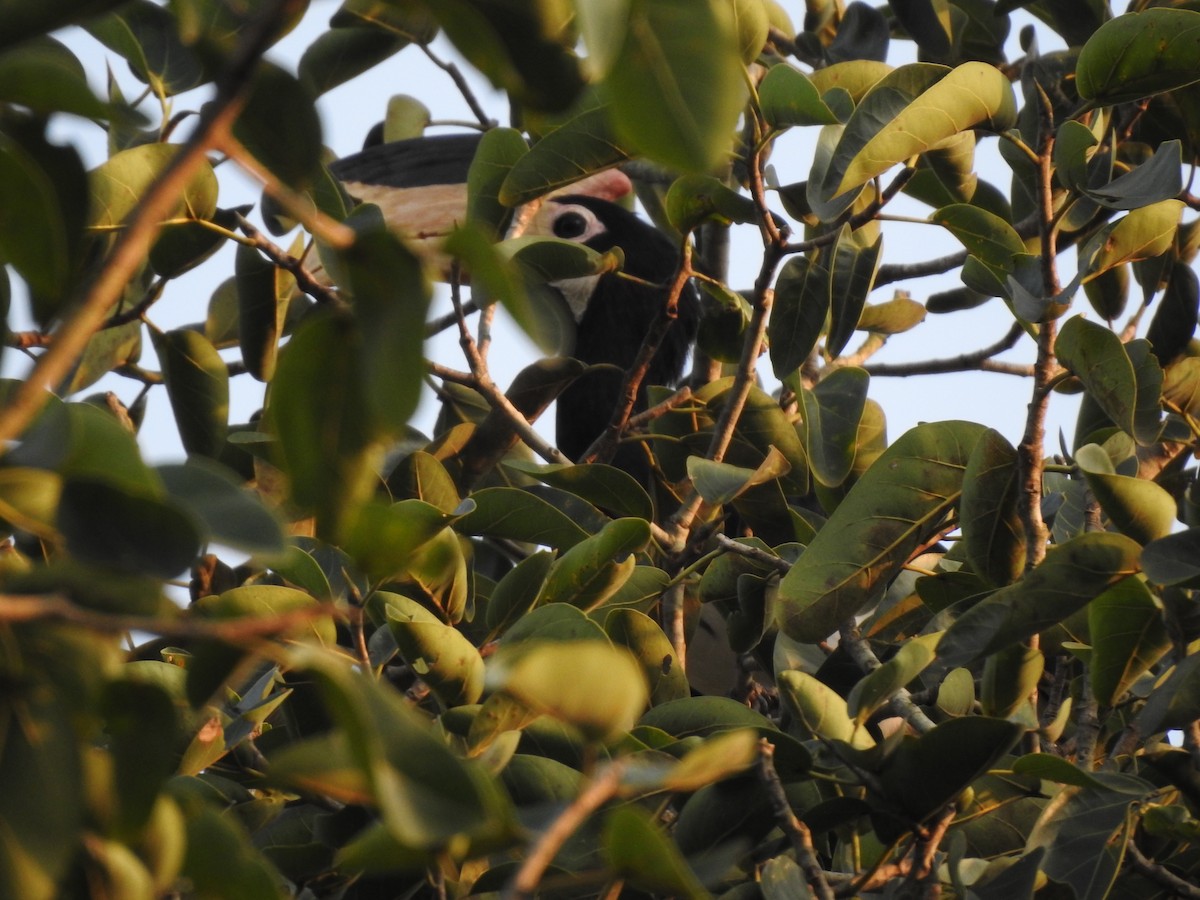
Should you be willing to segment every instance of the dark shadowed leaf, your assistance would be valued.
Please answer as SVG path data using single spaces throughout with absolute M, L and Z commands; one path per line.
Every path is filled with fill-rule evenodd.
M 999 432 L 989 428 L 971 453 L 964 478 L 960 517 L 967 557 L 974 571 L 993 585 L 1002 586 L 1017 580 L 1024 568 L 1025 550 L 1024 533 L 1017 511 L 1018 485 L 1017 452 Z
M 1160 585 L 1184 584 L 1200 577 L 1200 528 L 1193 528 L 1158 539 L 1143 549 L 1142 562 L 1147 578 Z
M 347 27 L 332 29 L 324 32 L 306 48 L 299 61 L 298 72 L 300 82 L 314 97 L 322 94 L 368 70 L 405 47 L 410 42 L 406 36 L 373 27 Z
M 321 159 L 322 145 L 321 123 L 315 108 L 313 93 L 292 75 L 273 65 L 263 64 L 256 72 L 245 107 L 233 127 L 234 135 L 258 161 L 290 187 L 301 189 L 309 187 L 317 175 Z
M 830 323 L 825 349 L 827 357 L 837 357 L 842 351 L 860 322 L 867 299 L 874 285 L 882 243 L 881 235 L 867 246 L 862 246 L 847 226 L 843 226 L 831 255 L 826 262 L 829 267 Z
M 936 529 L 948 511 L 958 503 L 964 469 L 975 444 L 984 432 L 984 427 L 963 421 L 920 425 L 900 438 L 863 474 L 780 584 L 777 609 L 780 627 L 792 638 L 804 641 L 821 641 L 870 602 L 901 568 L 912 551 Z
M 882 773 L 882 780 L 889 793 L 897 799 L 907 814 L 919 821 L 939 810 L 1006 754 L 1026 731 L 1020 724 L 1001 719 L 972 716 L 947 720 L 918 738 L 906 737 L 890 758 Z
M 339 527 L 347 510 L 373 490 L 378 449 L 374 441 L 376 432 L 368 412 L 361 358 L 362 339 L 353 322 L 341 317 L 329 315 L 307 318 L 281 353 L 267 414 L 278 440 L 280 463 L 291 480 L 292 497 L 298 504 L 317 513 L 320 527 L 330 534 Z
M 614 871 L 632 885 L 647 890 L 695 900 L 704 900 L 711 896 L 699 882 L 678 849 L 651 819 L 648 813 L 631 804 L 618 808 L 609 814 L 605 824 L 604 839 L 605 854 Z
M 476 508 L 456 522 L 456 528 L 464 534 L 476 534 L 540 544 L 564 550 L 574 546 L 587 537 L 587 532 L 566 515 L 546 501 L 520 489 L 512 488 L 485 488 L 472 494 Z
M 1091 603 L 1087 609 L 1092 651 L 1088 666 L 1095 698 L 1103 706 L 1113 706 L 1139 677 L 1160 659 L 1172 646 L 1163 618 L 1163 614 L 1145 583 L 1137 579 L 1125 579 L 1112 587 Z
M 568 491 L 598 507 L 623 516 L 647 519 L 653 518 L 652 501 L 642 486 L 629 474 L 615 467 L 601 464 L 578 465 L 542 464 L 511 459 L 505 463 L 507 467 L 534 477 L 548 485 Z
M 210 342 L 198 332 L 187 328 L 163 333 L 152 330 L 151 334 L 159 359 L 166 388 L 184 449 L 190 454 L 217 458 L 224 447 L 228 424 L 229 394 L 229 378 L 227 366 Z
M 559 188 L 565 187 L 585 176 L 618 164 L 629 158 L 630 152 L 624 149 L 614 132 L 610 120 L 610 111 L 605 105 L 586 109 L 543 137 L 522 158 L 515 162 L 499 190 L 499 201 L 511 207 L 527 202 Z
M 168 96 L 187 91 L 207 81 L 203 67 L 193 52 L 181 42 L 176 21 L 166 9 L 147 0 L 134 0 L 111 14 L 84 24 L 87 31 L 108 48 L 125 59 L 134 75 L 158 94 Z
M 295 279 L 291 274 L 277 268 L 253 248 L 239 244 L 236 253 L 235 271 L 238 314 L 238 343 L 248 372 L 259 381 L 270 381 L 274 375 L 279 345 L 289 304 L 295 289 Z
M 1132 357 L 1138 343 L 1122 344 L 1116 334 L 1101 326 L 1076 316 L 1064 324 L 1056 343 L 1056 353 L 1063 365 L 1080 378 L 1090 396 L 1112 421 L 1143 444 L 1150 443 L 1157 439 L 1161 414 L 1158 397 L 1162 374 L 1153 357 L 1139 360 L 1140 366 L 1135 364 Z M 1156 371 L 1158 384 L 1154 384 Z
M 794 371 L 808 358 L 824 328 L 829 311 L 829 274 L 823 263 L 811 255 L 793 257 L 783 268 L 776 282 L 774 307 L 768 326 L 769 347 L 772 366 L 777 376 L 782 378 Z
M 250 554 L 262 560 L 274 560 L 285 552 L 285 545 L 280 522 L 255 494 L 238 483 L 229 470 L 201 458 L 186 463 L 160 466 L 155 470 L 173 499 L 197 517 L 203 524 L 209 540 Z
M 939 656 L 948 666 L 958 666 L 1027 638 L 1079 611 L 1115 583 L 1137 572 L 1141 548 L 1127 537 L 1114 533 L 1092 532 L 1077 537 L 1050 550 L 1045 560 L 1021 580 L 994 593 L 959 617 L 947 632 L 939 646 Z
M 862 420 L 870 377 L 864 369 L 847 366 L 834 370 L 810 391 L 804 390 L 801 394 L 806 432 L 806 449 L 813 476 L 819 484 L 829 487 L 836 487 L 844 483 L 853 470 L 860 424 Z
M 156 575 L 164 579 L 177 576 L 187 568 L 199 552 L 201 539 L 191 518 L 173 503 L 152 495 L 126 490 L 106 482 L 82 478 L 71 478 L 64 482 L 56 523 L 72 554 L 80 560 L 121 570 Z
M 1167 141 L 1158 147 L 1151 159 L 1100 188 L 1092 188 L 1085 190 L 1087 195 L 1105 207 L 1121 210 L 1131 210 L 1176 197 L 1182 189 L 1182 160 L 1181 141 Z

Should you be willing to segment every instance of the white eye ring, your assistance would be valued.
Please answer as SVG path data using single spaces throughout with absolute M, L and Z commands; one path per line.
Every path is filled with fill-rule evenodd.
M 606 228 L 593 211 L 584 206 L 575 204 L 555 204 L 556 208 L 552 208 L 547 231 L 555 237 L 579 243 L 585 243 L 605 232 Z

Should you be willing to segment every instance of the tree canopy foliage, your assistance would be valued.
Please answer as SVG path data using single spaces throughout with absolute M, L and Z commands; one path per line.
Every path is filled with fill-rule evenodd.
M 8 348 L 33 360 L 2 387 L 0 478 L 0 896 L 340 898 L 514 896 L 1105 898 L 1200 897 L 1200 487 L 1200 348 L 1197 326 L 1200 201 L 1184 177 L 1200 160 L 1200 2 L 1137 0 L 1120 16 L 1103 0 L 815 0 L 787 9 L 772 0 L 345 0 L 292 72 L 271 61 L 272 45 L 310 11 L 306 0 L 13 0 L 0 23 L 0 282 Z M 622 255 L 509 232 L 515 211 L 576 179 L 619 166 L 633 179 L 644 207 L 683 252 L 670 300 L 692 279 L 705 299 L 692 379 L 683 390 L 652 386 L 649 412 L 620 411 L 583 461 L 567 460 L 529 424 L 582 369 L 555 351 L 551 283 L 619 269 Z M 432 265 L 369 204 L 355 205 L 328 169 L 315 97 L 438 39 L 507 94 L 513 114 L 503 128 L 467 93 L 485 134 L 467 180 L 468 217 L 445 239 L 452 289 L 434 291 Z M 1007 437 L 984 422 L 938 420 L 890 436 L 870 380 L 980 370 L 1023 375 L 1029 391 L 1025 433 Z M 969 333 L 922 364 L 871 363 L 888 337 L 984 304 L 1007 309 L 1009 333 L 981 348 Z M 888 256 L 889 204 L 905 195 L 963 248 L 946 258 Z M 52 33 L 78 23 L 145 86 L 144 97 L 94 94 L 80 59 Z M 505 387 L 489 374 L 489 323 L 497 304 L 549 352 Z M 148 465 L 137 441 L 147 396 L 169 401 L 186 462 Z M 66 114 L 107 131 L 109 159 L 91 171 L 48 127 Z M 778 184 L 768 163 L 778 141 L 801 130 L 817 137 L 804 182 Z M 731 230 L 760 238 L 755 283 L 730 285 L 725 259 Z M 1083 395 L 1077 426 L 1067 446 L 1045 447 L 1046 410 L 1066 393 Z M 430 111 L 404 96 L 390 102 L 384 140 L 420 136 Z M 190 270 L 233 241 L 234 268 L 205 304 Z M 229 393 L 252 379 L 267 386 L 261 414 L 231 422 Z M 881 289 L 935 272 L 962 283 L 922 301 Z M 233 169 L 264 185 L 258 210 L 222 204 Z M 643 448 L 653 475 L 646 484 L 608 463 L 620 441 Z M 459 329 L 465 363 L 426 358 L 428 334 Z M 432 434 L 411 427 L 418 399 L 432 384 L 442 407 Z M 163 330 L 155 319 L 164 307 L 193 309 L 197 325 Z M 979 143 L 994 141 L 1008 170 L 980 177 Z M 87 393 L 111 371 L 130 378 L 131 396 Z M 1037 351 L 1028 367 L 994 359 L 1020 343 Z M 670 301 L 642 349 L 650 352 L 671 326 Z M 1010 57 L 1012 18 L 1033 15 Z M 645 367 L 625 374 L 632 398 Z

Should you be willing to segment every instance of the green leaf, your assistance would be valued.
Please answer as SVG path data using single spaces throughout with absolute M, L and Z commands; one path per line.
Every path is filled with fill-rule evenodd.
M 1032 753 L 1022 756 L 1013 762 L 1012 769 L 1014 773 L 1056 782 L 1060 784 L 1092 789 L 1105 792 L 1118 789 L 1099 780 L 1090 773 L 1065 759 L 1048 753 Z
M 554 641 L 569 642 L 583 640 L 597 640 L 607 644 L 611 643 L 601 626 L 581 610 L 569 604 L 561 603 L 540 606 L 525 614 L 506 631 L 503 639 L 510 644 L 525 641 Z
M 1016 449 L 996 430 L 988 429 L 971 452 L 964 477 L 960 518 L 967 558 L 974 571 L 993 585 L 1004 586 L 1016 580 L 1023 572 L 1026 552 L 1024 532 L 1018 513 L 1018 459 Z
M 193 459 L 184 464 L 164 465 L 155 469 L 173 499 L 196 517 L 203 524 L 207 539 L 249 554 L 262 561 L 273 561 L 285 553 L 286 547 L 280 522 L 274 513 L 253 493 L 238 483 L 230 471 L 219 465 L 203 459 Z
M 644 549 L 650 538 L 650 527 L 644 519 L 624 518 L 610 522 L 597 534 L 589 537 L 567 550 L 551 567 L 539 599 L 541 603 L 566 602 L 585 610 L 593 609 L 605 601 L 631 576 L 636 562 L 632 555 Z
M 1008 646 L 988 656 L 983 667 L 983 675 L 980 685 L 980 702 L 983 714 L 999 718 L 1016 719 L 1023 714 L 1028 714 L 1029 699 L 1038 685 L 1045 668 L 1045 658 L 1040 650 L 1021 643 Z
M 86 184 L 79 156 L 74 150 L 61 148 L 52 151 L 49 144 L 25 146 L 5 134 L 0 136 L 0 207 L 6 212 L 0 219 L 0 253 L 28 283 L 35 296 L 41 295 L 44 307 L 33 310 L 41 322 L 47 322 L 62 303 L 76 265 L 76 255 L 82 242 L 87 206 L 83 194 Z
M 836 369 L 815 385 L 811 391 L 803 390 L 801 395 L 806 431 L 806 450 L 815 481 L 827 487 L 837 487 L 843 484 L 853 471 L 859 430 L 865 408 L 870 377 L 862 368 L 846 366 Z
M 317 176 L 322 156 L 322 129 L 312 93 L 291 74 L 269 63 L 262 63 L 256 68 L 244 108 L 233 126 L 234 136 L 263 166 L 289 187 L 302 189 L 310 186 Z
M 297 70 L 301 85 L 314 96 L 318 96 L 362 74 L 392 56 L 410 43 L 408 36 L 374 27 L 346 27 L 331 29 L 320 34 L 304 51 L 299 61 Z
M 1200 73 L 1194 65 L 1197 36 L 1200 32 L 1200 13 L 1186 9 L 1152 8 L 1137 13 L 1123 15 L 1104 23 L 1086 42 L 1080 52 L 1076 66 L 1076 85 L 1080 96 L 1098 106 L 1131 101 L 1186 86 L 1200 80 Z
M 881 774 L 882 781 L 889 794 L 897 799 L 906 813 L 918 822 L 937 812 L 1011 750 L 1026 730 L 1021 724 L 977 715 L 946 720 L 918 738 L 906 736 L 887 762 Z
M 1108 329 L 1077 316 L 1064 324 L 1056 342 L 1055 351 L 1061 363 L 1081 379 L 1090 396 L 1113 422 L 1143 445 L 1153 443 L 1158 437 L 1161 414 L 1158 403 L 1162 374 L 1156 363 L 1136 341 L 1124 344 Z M 1132 356 L 1136 353 L 1142 357 L 1137 366 Z
M 637 660 L 650 688 L 650 703 L 655 705 L 689 696 L 690 691 L 687 678 L 675 654 L 675 649 L 658 623 L 645 614 L 632 609 L 615 609 L 604 620 L 604 628 L 615 646 L 624 646 Z
M 611 115 L 617 133 L 628 145 L 655 161 L 683 171 L 708 172 L 725 163 L 732 148 L 732 137 L 746 94 L 732 5 L 721 0 L 629 0 L 619 50 L 611 67 L 603 72 L 602 90 L 611 103 Z
M 1089 178 L 1088 165 L 1096 152 L 1094 148 L 1099 147 L 1099 140 L 1088 126 L 1071 118 L 1060 124 L 1056 133 L 1053 151 L 1053 165 L 1055 173 L 1064 186 L 1073 190 L 1086 190 Z
M 687 461 L 688 476 L 692 481 L 701 497 L 709 504 L 722 505 L 733 501 L 754 487 L 774 480 L 787 473 L 790 468 L 787 461 L 775 448 L 771 447 L 765 460 L 757 469 L 752 470 L 724 463 L 719 463 L 696 456 L 689 457 Z
M 177 22 L 167 9 L 145 0 L 124 3 L 118 11 L 85 24 L 86 30 L 108 48 L 125 59 L 134 75 L 159 96 L 171 96 L 197 87 L 206 81 L 206 74 L 196 55 L 183 44 L 178 34 Z
M 601 641 L 537 643 L 510 657 L 497 658 L 488 671 L 487 682 L 489 688 L 501 690 L 533 709 L 573 725 L 594 740 L 609 741 L 632 728 L 650 698 L 640 665 L 626 650 Z
M 555 556 L 550 551 L 539 551 L 520 561 L 498 581 L 489 598 L 486 609 L 486 625 L 491 633 L 499 632 L 530 610 L 536 602 Z
M 210 342 L 199 332 L 188 329 L 180 329 L 164 333 L 151 329 L 151 334 L 159 359 L 165 385 L 184 449 L 191 455 L 217 458 L 224 447 L 228 424 L 229 396 L 229 376 L 227 366 Z
M 975 686 L 974 677 L 968 668 L 955 668 L 947 674 L 938 688 L 936 704 L 939 710 L 950 716 L 964 716 L 970 714 L 973 708 L 975 699 Z
M 530 475 L 548 485 L 571 493 L 602 509 L 609 510 L 619 515 L 649 520 L 653 518 L 653 502 L 640 483 L 626 472 L 613 466 L 600 464 L 577 465 L 543 464 L 519 460 L 509 460 L 504 463 L 507 468 Z
M 529 150 L 523 135 L 515 129 L 497 128 L 485 132 L 481 138 L 468 172 L 467 182 L 468 192 L 467 219 L 483 229 L 493 242 L 503 238 L 512 216 L 512 210 L 500 198 L 503 187 L 512 171 Z
M 1088 606 L 1088 628 L 1093 650 L 1088 665 L 1094 697 L 1103 706 L 1113 706 L 1123 694 L 1171 648 L 1171 641 L 1163 620 L 1163 614 L 1145 583 L 1138 579 L 1126 579 L 1111 587 Z
M 745 770 L 758 761 L 760 733 L 750 727 L 721 732 L 707 739 L 698 747 L 688 752 L 664 777 L 664 787 L 668 790 L 679 792 L 691 792 Z
M 1200 576 L 1200 528 L 1191 528 L 1160 538 L 1145 546 L 1142 556 L 1142 564 L 1147 577 L 1153 582 L 1160 585 L 1172 585 L 1190 582 Z
M 868 304 L 863 309 L 855 328 L 859 330 L 888 335 L 904 333 L 914 328 L 923 321 L 926 315 L 926 308 L 920 303 L 913 300 L 903 291 L 897 291 L 892 300 L 877 304 Z
M 1117 222 L 1106 226 L 1079 251 L 1081 266 L 1085 270 L 1083 279 L 1085 283 L 1112 268 L 1122 264 L 1160 256 L 1172 247 L 1184 206 L 1181 200 L 1169 199 L 1134 209 Z
M 677 738 L 692 736 L 706 737 L 716 733 L 745 728 L 778 730 L 765 716 L 730 698 L 715 696 L 695 696 L 667 702 L 654 706 L 639 719 L 638 725 L 659 729 Z
M 52 37 L 27 42 L 0 55 L 0 101 L 25 107 L 41 115 L 59 111 L 95 119 L 119 118 L 126 122 L 136 121 L 141 118 L 131 110 L 102 101 L 91 92 L 81 63 L 69 49 Z
M 918 426 L 901 437 L 863 474 L 779 585 L 777 615 L 781 630 L 796 640 L 816 642 L 824 639 L 873 600 L 908 560 L 911 553 L 936 530 L 949 510 L 957 504 L 971 450 L 985 431 L 983 426 L 962 422 L 943 422 Z
M 323 315 L 306 318 L 281 353 L 267 414 L 278 441 L 281 467 L 289 475 L 293 500 L 303 508 L 317 512 L 320 534 L 337 533 L 348 510 L 374 490 L 376 462 L 379 452 L 365 394 L 360 334 L 352 321 L 337 316 Z
M 572 30 L 569 26 L 570 5 L 558 3 L 513 5 L 492 0 L 446 0 L 427 7 L 437 18 L 445 34 L 462 54 L 497 87 L 507 91 L 518 104 L 538 110 L 561 111 L 570 106 L 585 86 L 579 63 L 573 51 Z
M 1151 159 L 1100 188 L 1084 188 L 1085 194 L 1107 208 L 1122 210 L 1134 210 L 1176 197 L 1183 190 L 1182 173 L 1182 146 L 1180 141 L 1174 140 L 1160 144 Z
M 868 732 L 850 717 L 845 700 L 831 688 L 811 675 L 797 670 L 788 670 L 777 674 L 781 703 L 794 720 L 802 735 L 846 742 L 859 749 L 867 749 L 874 746 L 874 741 Z
M 1130 476 L 1090 472 L 1085 469 L 1084 476 L 1093 495 L 1116 529 L 1143 544 L 1170 534 L 1176 522 L 1176 503 L 1171 494 L 1154 482 Z
M 874 713 L 885 705 L 900 689 L 904 687 L 932 663 L 936 656 L 936 646 L 941 637 L 941 632 L 914 637 L 905 642 L 891 659 L 856 683 L 846 699 L 847 713 L 858 726 L 863 726 Z
M 353 245 L 340 254 L 346 274 L 346 285 L 353 297 L 362 335 L 361 364 L 365 398 L 375 421 L 394 434 L 402 433 L 418 403 L 425 373 L 423 354 L 426 314 L 431 296 L 431 289 L 425 277 L 420 259 L 388 228 L 377 208 L 369 205 L 358 210 L 346 221 L 357 231 Z
M 239 244 L 235 258 L 235 278 L 238 313 L 238 342 L 247 371 L 257 380 L 269 382 L 274 376 L 279 344 L 291 298 L 295 290 L 295 279 L 290 273 L 275 267 L 254 248 Z
M 777 856 L 766 863 L 762 868 L 759 886 L 764 900 L 810 900 L 815 897 L 798 864 L 788 856 Z
M 1014 267 L 1014 257 L 1025 252 L 1024 243 L 1011 225 L 1000 217 L 981 208 L 967 204 L 952 204 L 936 211 L 930 215 L 930 220 L 943 226 L 953 234 L 973 257 L 977 259 L 1002 282 L 1006 274 L 1011 273 Z
M 821 333 L 824 329 L 830 306 L 829 275 L 822 259 L 808 254 L 794 257 L 785 264 L 776 282 L 774 307 L 768 325 L 769 350 L 773 370 L 778 378 L 784 378 L 802 365 L 814 348 Z
M 372 579 L 382 580 L 399 575 L 419 548 L 435 538 L 455 517 L 422 500 L 408 499 L 389 505 L 373 500 L 358 507 L 346 528 L 343 547 Z
M 566 551 L 588 537 L 588 533 L 573 520 L 546 501 L 521 489 L 500 487 L 480 489 L 470 496 L 476 505 L 475 509 L 458 520 L 455 527 L 460 533 L 481 535 L 540 544 Z
M 142 347 L 142 323 L 136 320 L 111 328 L 105 328 L 92 335 L 79 361 L 65 393 L 77 393 L 92 385 L 114 369 L 127 363 L 135 362 L 140 358 Z
M 46 2 L 25 2 L 14 4 L 5 10 L 5 28 L 0 40 L 0 48 L 17 44 L 31 37 L 50 32 L 70 23 L 79 23 L 123 4 L 127 0 L 46 0 Z
M 765 120 L 772 129 L 780 130 L 795 126 L 839 124 L 839 118 L 825 103 L 812 80 L 800 71 L 783 63 L 772 66 L 758 88 L 759 105 Z
M 165 579 L 174 578 L 187 569 L 199 552 L 201 539 L 190 517 L 174 504 L 152 495 L 119 487 L 109 482 L 73 476 L 64 482 L 56 522 L 72 555 L 81 560 L 129 572 L 150 574 Z
M 54 534 L 53 523 L 61 492 L 62 480 L 58 474 L 53 472 L 10 465 L 0 469 L 0 517 L 9 524 L 43 538 L 52 538 Z
M 1027 638 L 1064 619 L 1081 609 L 1118 581 L 1137 572 L 1141 548 L 1129 538 L 1114 533 L 1094 532 L 1081 535 L 1051 549 L 1042 563 L 1019 581 L 994 593 L 959 617 L 946 633 L 939 647 L 939 657 L 949 666 L 962 665 Z
M 1041 868 L 1049 878 L 1069 886 L 1080 900 L 1100 900 L 1109 895 L 1119 870 L 1126 842 L 1130 838 L 1131 811 L 1150 790 L 1150 785 L 1131 776 L 1098 772 L 1092 777 L 1115 789 L 1101 791 L 1087 788 L 1069 788 L 1047 805 L 1028 839 L 1027 848 L 1045 848 L 1046 852 Z
M 873 288 L 882 244 L 882 234 L 865 248 L 851 231 L 848 225 L 843 225 L 832 255 L 827 262 L 829 266 L 830 324 L 825 349 L 826 355 L 831 358 L 836 357 L 842 352 L 854 331 L 860 324 L 867 298 Z
M 1185 727 L 1200 716 L 1200 655 L 1193 653 L 1173 668 L 1166 677 L 1158 682 L 1136 720 L 1141 734 L 1156 735 L 1168 730 Z
M 121 225 L 151 185 L 167 167 L 179 150 L 179 145 L 160 143 L 139 145 L 119 152 L 89 174 L 91 192 L 89 225 L 93 228 L 110 228 Z M 216 211 L 218 185 L 212 166 L 205 164 L 194 175 L 169 217 L 186 216 L 198 219 L 210 219 Z
M 614 133 L 609 110 L 606 106 L 593 106 L 575 116 L 541 138 L 527 153 L 514 163 L 499 189 L 499 202 L 511 207 L 524 203 L 569 185 L 584 177 L 624 162 L 631 155 Z
M 604 850 L 613 871 L 633 886 L 652 892 L 698 900 L 705 900 L 711 896 L 702 886 L 677 848 L 651 819 L 648 813 L 631 804 L 614 809 L 606 819 L 604 833 Z
M 25 690 L 8 701 L 5 719 L 8 726 L 0 767 L 6 787 L 0 794 L 0 826 L 7 836 L 0 848 L 0 892 L 12 897 L 49 898 L 60 896 L 59 887 L 77 853 L 85 818 L 85 783 L 80 743 L 71 722 L 70 712 L 61 695 L 49 690 Z M 21 714 L 14 717 L 10 703 L 20 702 Z
M 865 183 L 894 165 L 926 151 L 953 135 L 975 126 L 1002 132 L 1016 122 L 1015 100 L 1009 80 L 996 68 L 983 63 L 968 62 L 947 72 L 901 108 L 890 107 L 895 113 L 879 128 L 864 125 L 863 111 L 873 107 L 869 98 L 857 108 L 847 127 L 847 135 L 837 149 L 836 163 L 823 187 L 834 197 Z
M 757 211 L 752 199 L 737 192 L 718 179 L 708 175 L 693 174 L 682 176 L 674 181 L 667 193 L 665 204 L 668 220 L 673 227 L 681 233 L 689 232 L 708 220 L 723 225 L 734 223 L 746 224 L 756 221 Z
M 484 682 L 484 662 L 475 646 L 457 629 L 440 621 L 413 599 L 388 593 L 385 607 L 388 627 L 395 640 L 401 656 L 419 678 L 426 683 L 443 706 L 448 708 L 477 702 L 482 694 Z

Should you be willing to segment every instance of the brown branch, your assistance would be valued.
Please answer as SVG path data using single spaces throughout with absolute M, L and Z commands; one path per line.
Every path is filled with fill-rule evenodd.
M 614 762 L 603 769 L 600 773 L 550 825 L 534 845 L 515 874 L 511 883 L 502 891 L 501 896 L 505 900 L 523 900 L 534 897 L 543 874 L 565 842 L 583 823 L 589 816 L 618 793 L 624 764 Z
M 813 893 L 820 900 L 834 900 L 835 895 L 821 867 L 814 848 L 811 831 L 806 824 L 795 815 L 788 801 L 781 781 L 773 763 L 774 747 L 767 738 L 762 738 L 759 743 L 759 776 L 767 791 L 776 821 L 791 843 L 801 870 Z
M 791 569 L 791 564 L 779 557 L 769 552 L 757 547 L 740 543 L 723 534 L 717 534 L 716 540 L 721 549 L 730 552 L 741 555 L 760 563 L 769 566 L 782 573 L 786 573 Z
M 1174 896 L 1196 900 L 1200 900 L 1200 888 L 1191 882 L 1172 873 L 1164 866 L 1145 856 L 1131 839 L 1126 846 L 1126 857 L 1137 872 L 1172 892 Z
M 883 665 L 870 647 L 868 642 L 862 638 L 857 629 L 852 623 L 847 623 L 839 629 L 840 641 L 850 657 L 865 674 L 869 674 Z M 932 730 L 936 725 L 921 708 L 917 705 L 906 687 L 900 687 L 889 700 L 889 706 L 892 712 L 901 718 L 916 731 L 923 734 Z
M 901 170 L 887 187 L 867 207 L 845 220 L 853 231 L 872 221 L 881 210 L 897 195 L 916 173 L 916 168 L 907 166 Z M 806 252 L 836 243 L 840 229 L 834 229 L 815 238 L 808 240 L 786 245 L 785 252 L 790 254 Z M 767 220 L 773 224 L 773 218 L 768 213 Z M 876 286 L 880 283 L 877 277 Z
M 939 258 L 915 263 L 885 264 L 880 267 L 874 284 L 878 287 L 904 280 L 933 275 L 941 274 L 960 267 L 965 263 L 968 254 L 965 249 Z
M 102 613 L 77 605 L 62 595 L 30 595 L 0 594 L 0 621 L 8 624 L 41 621 L 58 621 L 106 633 L 141 632 L 175 638 L 207 638 L 233 643 L 242 643 L 285 634 L 320 617 L 334 614 L 334 608 L 325 605 L 308 607 L 278 615 L 244 617 L 226 620 L 203 620 L 183 614 L 178 618 L 139 616 Z
M 55 339 L 0 413 L 0 444 L 18 437 L 45 402 L 49 392 L 61 382 L 122 295 L 132 276 L 144 263 L 162 221 L 170 215 L 183 191 L 207 160 L 207 152 L 223 142 L 243 108 L 254 69 L 278 29 L 278 23 L 299 5 L 299 0 L 276 0 L 266 5 L 255 22 L 244 31 L 228 67 L 218 83 L 215 97 L 205 108 L 196 129 L 148 189 L 126 219 L 106 263 L 86 289 L 70 318 L 56 331 Z
M 497 124 L 495 120 L 489 118 L 470 87 L 462 73 L 454 63 L 448 62 L 435 55 L 429 47 L 427 42 L 417 42 L 421 50 L 432 63 L 445 72 L 452 80 L 483 130 L 494 128 Z
M 264 254 L 274 265 L 291 273 L 301 291 L 318 301 L 339 310 L 347 308 L 345 301 L 330 287 L 318 281 L 315 277 L 303 264 L 302 260 L 296 258 L 271 241 L 243 216 L 239 213 L 234 215 L 239 228 L 257 250 Z
M 1004 336 L 992 345 L 954 357 L 908 363 L 882 364 L 869 365 L 864 367 L 872 376 L 888 376 L 903 377 L 977 370 L 985 362 L 997 355 L 1011 349 L 1016 345 L 1024 331 L 1020 323 L 1014 322 Z
M 545 461 L 552 463 L 566 463 L 570 462 L 561 452 L 535 431 L 529 421 L 497 386 L 491 378 L 486 361 L 480 355 L 476 344 L 467 325 L 464 306 L 461 300 L 458 273 L 452 271 L 450 281 L 451 299 L 455 309 L 460 333 L 460 343 L 468 362 L 474 382 L 473 386 L 485 399 L 491 408 L 498 411 L 508 419 L 513 429 L 525 444 Z

